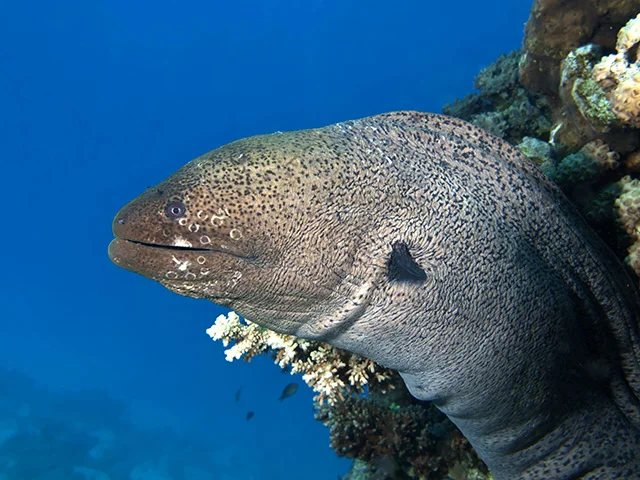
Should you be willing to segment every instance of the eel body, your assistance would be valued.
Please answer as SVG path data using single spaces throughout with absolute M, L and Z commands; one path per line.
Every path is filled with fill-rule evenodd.
M 622 266 L 558 190 L 532 163 L 508 144 L 464 122 L 444 116 L 414 112 L 395 112 L 308 130 L 252 137 L 227 144 L 194 160 L 122 208 L 114 220 L 110 257 L 118 265 L 157 281 L 175 292 L 228 306 L 246 318 L 273 330 L 325 342 L 364 356 L 398 371 L 415 397 L 432 401 L 457 425 L 498 479 L 599 478 L 640 478 L 640 310 L 637 292 Z

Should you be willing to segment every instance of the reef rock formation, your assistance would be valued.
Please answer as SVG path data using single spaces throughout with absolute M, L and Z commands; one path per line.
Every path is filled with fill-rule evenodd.
M 466 439 L 434 406 L 423 402 L 406 405 L 384 402 L 385 398 L 364 398 L 348 397 L 332 406 L 320 405 L 315 417 L 330 429 L 331 446 L 339 455 L 358 460 L 366 465 L 355 463 L 349 478 L 378 478 L 440 480 L 455 478 L 484 480 L 490 478 L 487 468 L 479 459 Z M 356 476 L 355 470 L 365 470 Z
M 560 64 L 570 51 L 582 45 L 593 43 L 612 50 L 616 43 L 616 32 L 632 17 L 638 13 L 638 0 L 535 0 L 532 9 L 530 17 L 526 25 L 520 74 L 523 83 L 527 88 L 546 95 L 551 99 L 557 98 L 557 89 L 560 79 Z
M 620 153 L 627 153 L 639 148 L 640 136 L 629 130 L 640 126 L 640 114 L 638 88 L 640 77 L 637 62 L 637 45 L 640 40 L 640 22 L 638 18 L 630 20 L 638 12 L 637 2 L 619 2 L 609 6 L 602 2 L 539 2 L 535 4 L 528 23 L 523 55 L 520 64 L 520 77 L 523 84 L 533 90 L 545 94 L 552 111 L 551 141 L 556 152 L 562 156 L 575 152 L 587 143 L 599 139 Z M 555 14 L 559 20 L 552 19 Z

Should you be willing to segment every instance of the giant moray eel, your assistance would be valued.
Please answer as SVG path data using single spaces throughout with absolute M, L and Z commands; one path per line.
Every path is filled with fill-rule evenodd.
M 438 115 L 413 112 L 395 112 L 313 129 L 253 137 L 230 143 L 193 160 L 164 181 L 127 204 L 114 219 L 109 255 L 116 264 L 157 281 L 172 291 L 230 307 L 248 319 L 276 331 L 319 340 L 366 357 L 400 373 L 414 397 L 433 401 L 462 431 L 498 479 L 640 478 L 640 308 L 637 293 L 621 265 L 560 192 L 538 169 L 511 146 L 465 122 Z

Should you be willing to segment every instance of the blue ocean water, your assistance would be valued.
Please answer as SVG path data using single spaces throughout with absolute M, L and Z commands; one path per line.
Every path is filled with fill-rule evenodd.
M 70 1 L 56 2 L 0 2 L 0 128 L 3 201 L 0 362 L 0 477 L 26 458 L 32 465 L 21 478 L 66 478 L 107 434 L 116 455 L 100 457 L 105 471 L 114 468 L 111 478 L 334 479 L 348 470 L 349 461 L 337 458 L 329 447 L 328 431 L 313 419 L 311 393 L 298 377 L 301 389 L 282 403 L 276 399 L 291 380 L 267 359 L 226 363 L 222 345 L 212 342 L 204 332 L 224 310 L 208 302 L 180 297 L 146 279 L 112 265 L 106 253 L 113 217 L 122 205 L 196 156 L 232 140 L 256 134 L 314 127 L 392 110 L 409 109 L 433 111 L 473 90 L 473 76 L 497 57 L 520 46 L 530 2 L 487 1 L 433 2 L 418 1 L 290 0 L 218 2 Z M 7 438 L 24 435 L 20 452 L 10 450 Z M 92 434 L 79 446 L 75 438 L 83 428 Z M 94 478 L 77 469 L 73 478 Z M 234 393 L 243 388 L 238 403 Z

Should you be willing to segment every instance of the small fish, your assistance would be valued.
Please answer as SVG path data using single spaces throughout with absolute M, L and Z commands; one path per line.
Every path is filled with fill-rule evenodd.
M 235 402 L 237 403 L 239 402 L 241 397 L 242 387 L 239 387 L 235 394 Z
M 298 389 L 298 384 L 296 383 L 289 383 L 284 389 L 279 399 L 281 401 L 295 394 Z
M 246 419 L 247 421 L 254 417 L 254 413 L 253 411 L 249 411 L 246 416 Z

